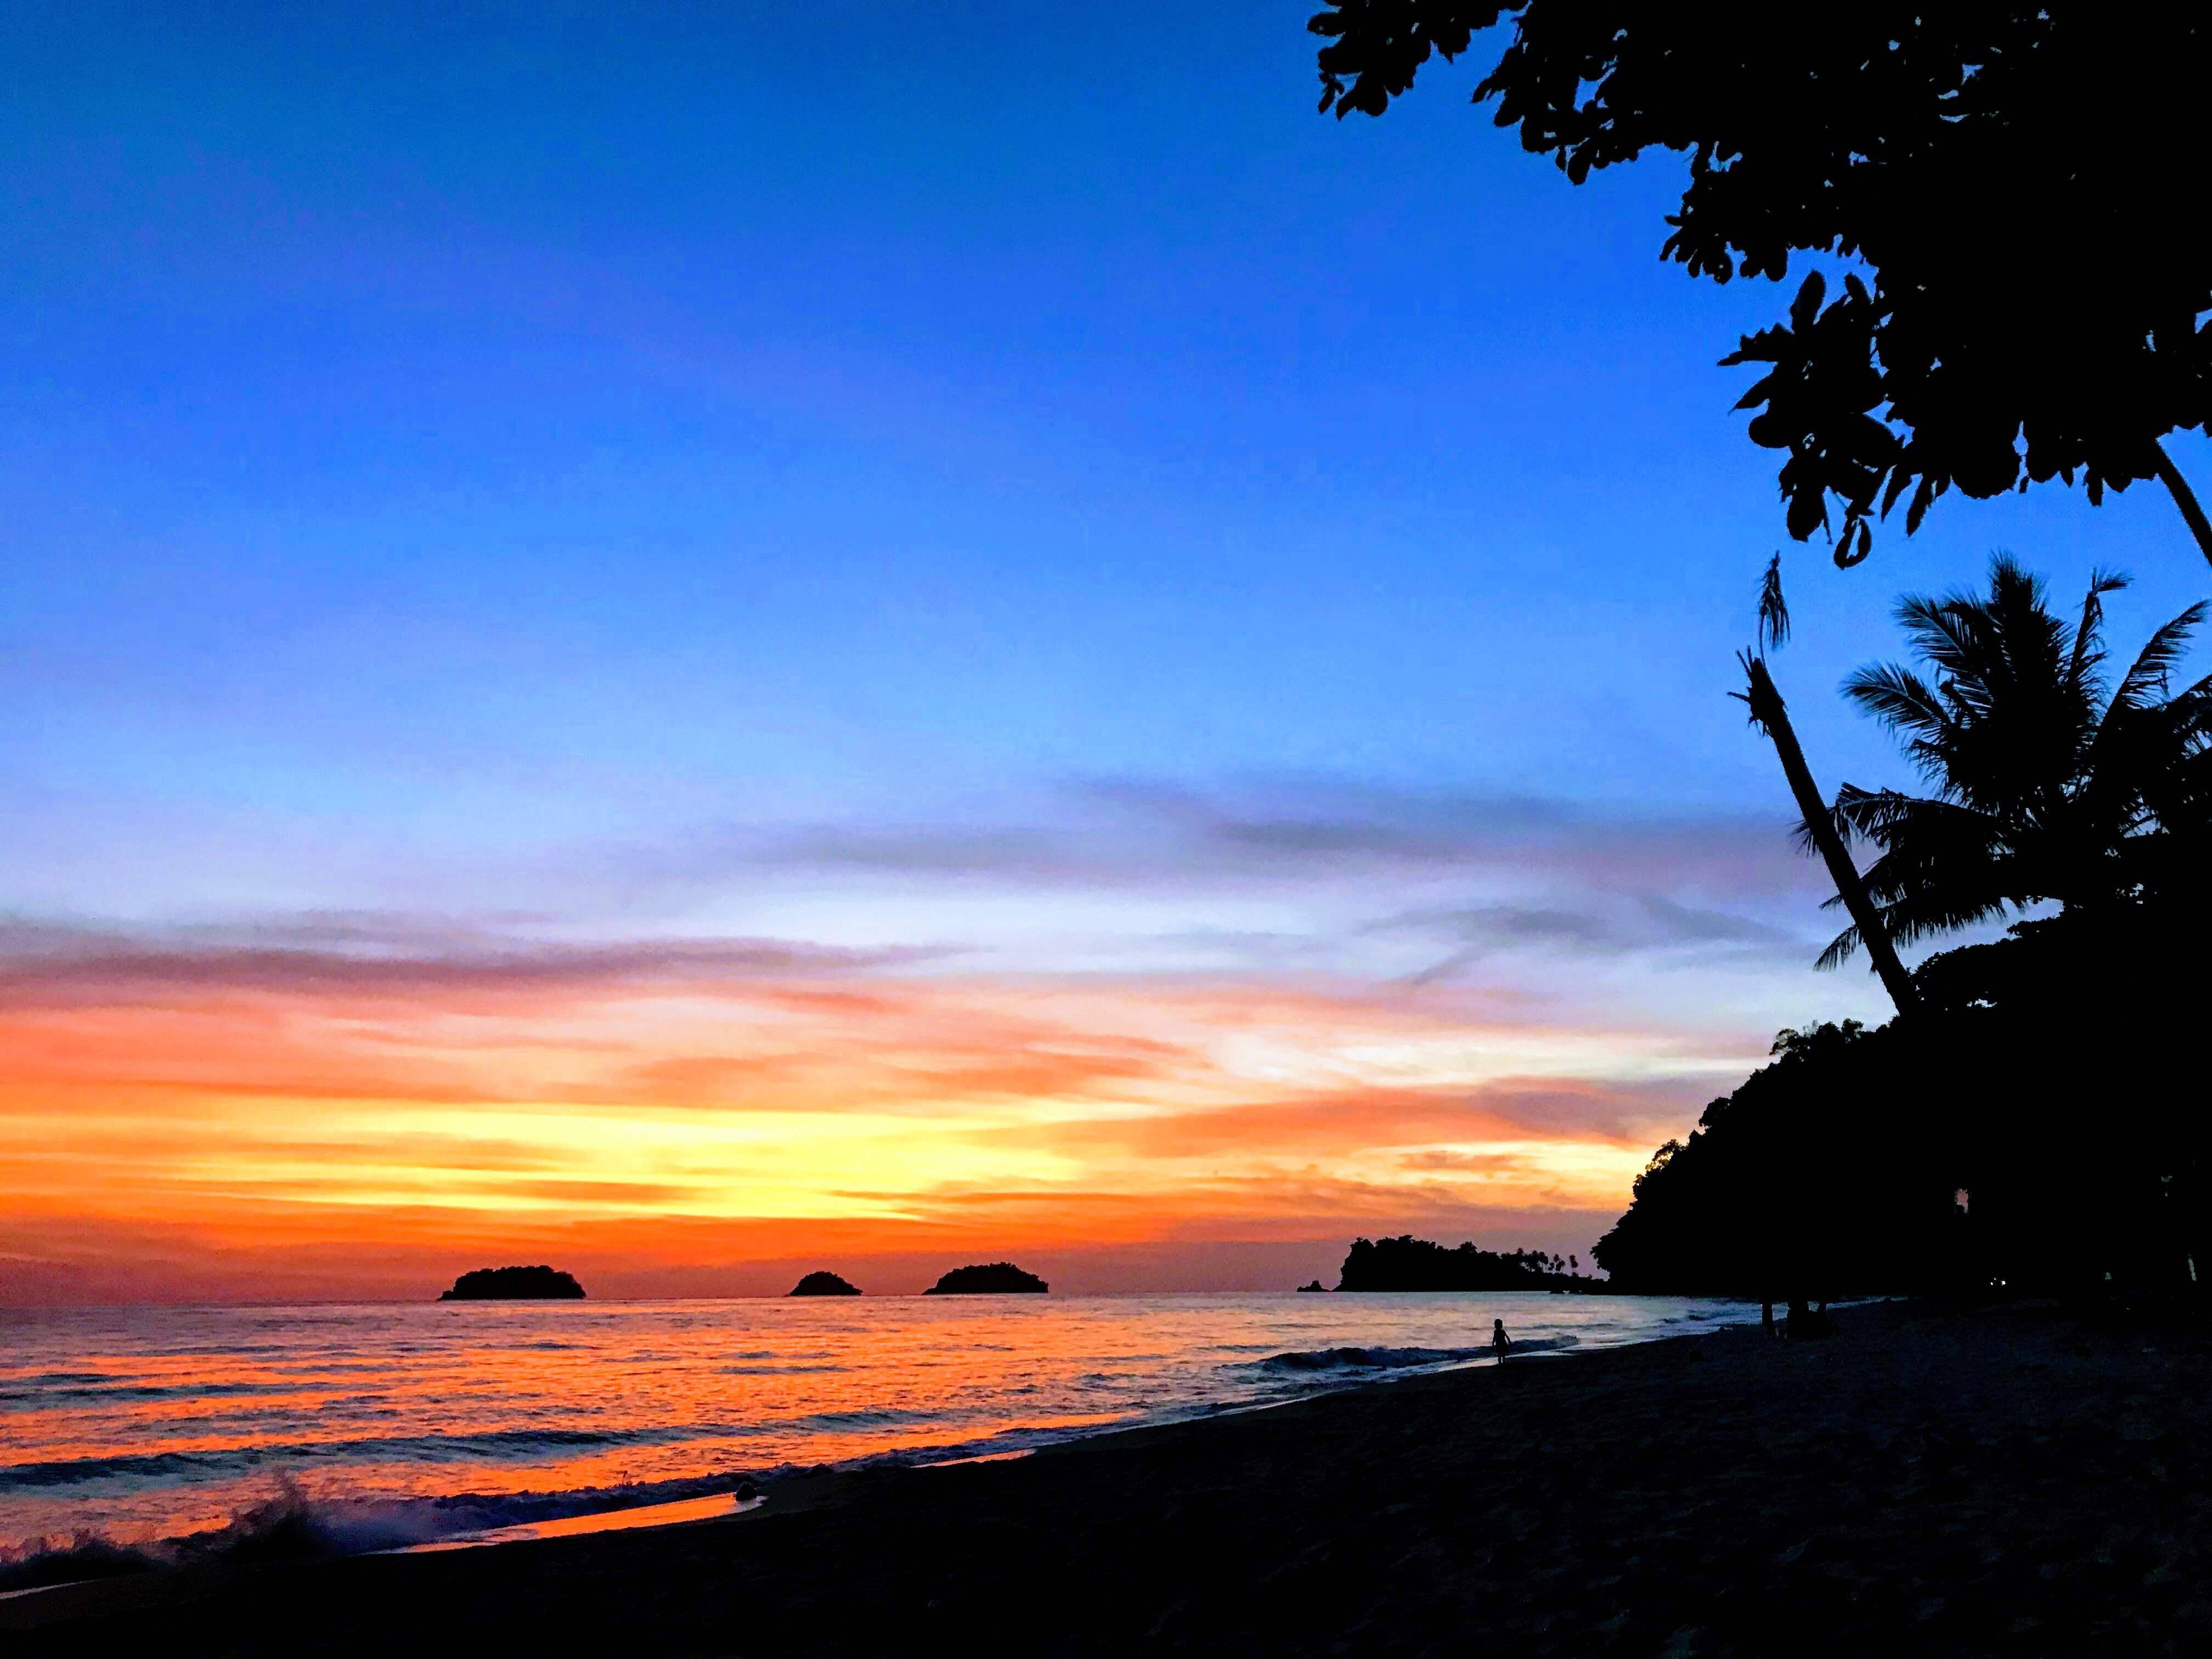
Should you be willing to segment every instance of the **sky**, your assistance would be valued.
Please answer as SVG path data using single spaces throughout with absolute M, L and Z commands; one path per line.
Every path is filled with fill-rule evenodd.
M 1302 6 L 670 6 L 108 7 L 86 3 L 0 18 L 0 1302 L 418 1297 L 495 1260 L 557 1260 L 602 1295 L 772 1293 L 816 1266 L 890 1291 L 1008 1254 L 1072 1291 L 1277 1288 L 1332 1273 L 1352 1235 L 1402 1231 L 1588 1255 L 1652 1150 L 1758 1064 L 1778 1027 L 1887 1012 L 1870 978 L 1810 967 L 1833 923 L 1771 755 L 1728 697 L 1779 520 L 1773 466 L 1730 409 L 1749 378 L 1715 361 L 1787 302 L 1772 284 L 1694 283 L 1656 256 L 1682 167 L 1662 155 L 1573 187 L 1467 103 L 1480 64 L 1436 72 L 1383 120 L 1322 117 Z M 2201 595 L 2204 574 L 2169 502 L 2144 486 L 2096 508 L 2069 489 L 1939 507 L 1852 572 L 1786 545 L 1796 639 L 1775 665 L 1823 786 L 1910 782 L 1887 744 L 1834 696 L 1851 666 L 1897 653 L 1895 596 L 1970 582 L 2004 546 L 2071 597 L 2101 565 L 2138 577 L 2109 611 L 2123 647 Z M 2169 442 L 2203 488 L 2212 444 Z

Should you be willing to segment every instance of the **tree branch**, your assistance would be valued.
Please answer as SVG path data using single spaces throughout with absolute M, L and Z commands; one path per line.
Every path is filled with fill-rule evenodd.
M 2190 484 L 2158 441 L 2154 439 L 2151 448 L 2158 477 L 2168 489 L 2209 563 L 2212 563 L 2212 525 Z

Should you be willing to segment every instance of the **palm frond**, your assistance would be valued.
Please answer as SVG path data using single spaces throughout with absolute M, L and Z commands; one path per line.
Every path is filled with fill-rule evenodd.
M 1972 601 L 1956 595 L 1938 599 L 1924 595 L 1907 595 L 1899 599 L 1893 614 L 1918 654 L 1954 678 L 1971 671 L 1978 652 L 1970 610 Z
M 1762 580 L 1758 611 L 1758 649 L 1762 656 L 1770 648 L 1778 650 L 1786 644 L 1790 635 L 1790 620 L 1782 586 L 1780 570 L 1780 553 L 1773 553 Z
M 2115 709 L 2133 709 L 2143 707 L 2154 693 L 2166 690 L 2172 669 L 2184 655 L 2189 637 L 2203 621 L 2209 607 L 2202 601 L 2191 605 L 2155 631 L 2123 678 L 2108 706 L 2107 714 Z
M 1861 939 L 1859 929 L 1854 925 L 1844 929 L 1824 949 L 1815 963 L 1816 970 L 1832 971 L 1843 965 L 1859 948 Z
M 1990 815 L 1977 808 L 1937 798 L 1911 796 L 1895 790 L 1865 791 L 1846 783 L 1839 791 L 1833 808 L 1838 822 L 1851 834 L 1887 848 L 1903 835 L 1914 833 L 1959 842 L 1984 840 L 2001 832 Z
M 2123 573 L 2109 572 L 2100 567 L 2093 569 L 2089 586 L 2083 601 L 2080 620 L 2076 624 L 2068 671 L 2069 680 L 2078 685 L 2087 685 L 2105 657 L 2100 641 L 2103 616 L 2102 599 L 2106 593 L 2121 591 L 2130 585 L 2131 578 Z
M 1895 732 L 1908 733 L 1921 738 L 1937 738 L 1948 732 L 1954 721 L 1943 698 L 1911 671 L 1894 664 L 1876 664 L 1856 670 L 1845 678 L 1841 690 L 1847 700 Z

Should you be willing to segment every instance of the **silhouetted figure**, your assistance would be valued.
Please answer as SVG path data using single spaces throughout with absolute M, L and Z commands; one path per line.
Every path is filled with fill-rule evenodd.
M 1494 1319 L 1491 1345 L 1498 1363 L 1502 1364 L 1510 1352 L 1511 1343 L 1501 1319 Z

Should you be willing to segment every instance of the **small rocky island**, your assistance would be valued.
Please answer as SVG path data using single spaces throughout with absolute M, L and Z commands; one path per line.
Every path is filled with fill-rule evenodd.
M 925 1295 L 1048 1294 L 1048 1282 L 1006 1261 L 990 1264 L 965 1266 L 947 1272 Z
M 542 1265 L 477 1269 L 465 1273 L 438 1299 L 444 1301 L 518 1299 L 583 1299 L 586 1292 L 572 1274 Z
M 858 1296 L 861 1293 L 859 1288 L 834 1272 L 823 1270 L 809 1273 L 787 1294 L 790 1297 L 819 1297 Z

